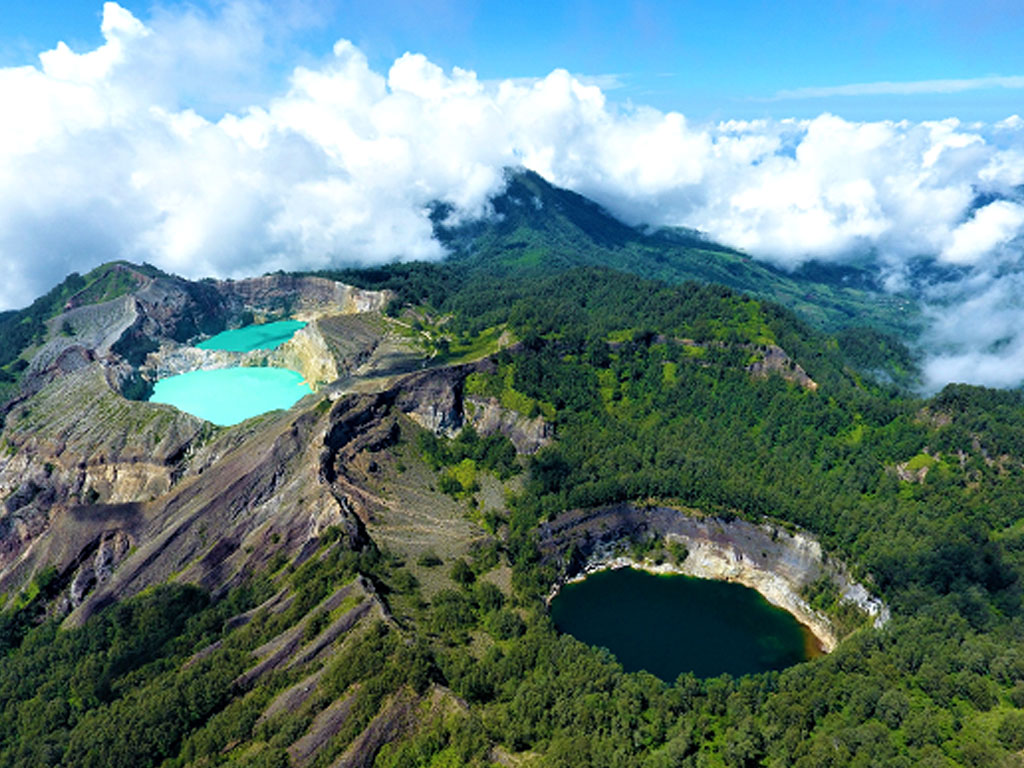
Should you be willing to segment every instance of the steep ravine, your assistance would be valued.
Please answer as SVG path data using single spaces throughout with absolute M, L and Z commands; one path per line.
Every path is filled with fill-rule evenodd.
M 656 573 L 678 573 L 696 577 L 735 582 L 759 591 L 770 603 L 789 612 L 815 635 L 824 651 L 832 651 L 841 638 L 829 617 L 811 607 L 802 596 L 807 587 L 824 577 L 832 581 L 843 601 L 851 603 L 873 619 L 876 627 L 884 625 L 890 615 L 887 607 L 861 584 L 853 581 L 844 565 L 824 556 L 820 545 L 809 533 L 793 533 L 768 524 L 755 525 L 745 521 L 693 516 L 667 507 L 638 508 L 631 505 L 619 505 L 597 509 L 570 511 L 541 527 L 541 548 L 546 559 L 563 563 L 563 575 L 552 591 L 553 598 L 562 584 L 608 568 L 633 567 Z M 688 554 L 680 564 L 657 563 L 623 554 L 621 543 L 651 536 L 684 546 Z

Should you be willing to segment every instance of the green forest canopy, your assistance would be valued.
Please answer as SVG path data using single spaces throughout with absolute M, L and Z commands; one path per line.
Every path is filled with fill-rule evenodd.
M 492 747 L 537 755 L 538 765 L 663 766 L 1011 765 L 1024 743 L 1024 619 L 1020 597 L 1024 563 L 1024 400 L 1020 393 L 954 385 L 925 400 L 871 376 L 869 370 L 904 370 L 914 362 L 900 346 L 878 336 L 827 336 L 778 306 L 715 286 L 669 286 L 597 268 L 493 283 L 463 280 L 443 267 L 398 266 L 363 274 L 365 283 L 397 289 L 405 302 L 452 315 L 449 331 L 470 336 L 504 323 L 522 343 L 497 355 L 497 372 L 476 378 L 474 386 L 507 402 L 531 402 L 555 424 L 556 441 L 528 461 L 523 490 L 508 500 L 498 556 L 513 565 L 513 595 L 486 588 L 478 577 L 494 564 L 494 558 L 460 567 L 458 583 L 423 603 L 407 626 L 370 632 L 330 674 L 337 695 L 360 683 L 360 724 L 391 691 L 444 683 L 469 705 L 460 716 L 435 720 L 378 754 L 378 766 L 490 764 Z M 685 674 L 669 684 L 644 673 L 625 674 L 611 656 L 553 631 L 541 600 L 557 573 L 537 556 L 535 525 L 567 508 L 651 498 L 675 501 L 710 513 L 805 526 L 879 592 L 895 612 L 886 629 L 861 628 L 828 656 L 778 673 L 701 681 Z M 236 691 L 231 682 L 262 635 L 259 627 L 231 630 L 223 620 L 267 595 L 266 574 L 219 603 L 185 587 L 165 587 L 109 609 L 77 633 L 58 632 L 52 622 L 32 625 L 47 590 L 3 618 L 8 651 L 0 665 L 0 762 L 13 765 L 100 764 L 101 756 L 125 755 L 125 765 L 248 764 L 287 765 L 284 747 L 309 724 L 299 718 L 255 726 L 260 709 L 288 680 L 271 680 L 255 695 Z M 393 600 L 416 600 L 417 586 L 400 562 L 372 550 L 328 557 L 285 577 L 308 607 L 331 585 L 364 572 Z M 496 473 L 511 471 L 504 446 L 465 439 L 460 443 L 425 440 L 418 445 L 440 472 L 467 458 Z M 811 390 L 777 375 L 753 376 L 746 367 L 765 345 L 778 344 L 819 386 Z M 223 648 L 204 665 L 184 665 L 190 654 L 217 638 Z M 173 727 L 156 727 L 174 711 Z

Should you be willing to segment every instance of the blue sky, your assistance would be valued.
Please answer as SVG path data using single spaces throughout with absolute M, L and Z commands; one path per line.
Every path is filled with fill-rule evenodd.
M 599 78 L 611 100 L 680 111 L 696 120 L 765 117 L 810 117 L 828 111 L 852 120 L 960 118 L 965 121 L 995 121 L 1021 111 L 1024 104 L 1024 4 L 1014 0 L 926 0 L 859 2 L 688 2 L 577 0 L 566 2 L 475 2 L 471 0 L 335 0 L 313 3 L 286 0 L 268 5 L 270 47 L 252 88 L 269 93 L 279 91 L 295 63 L 313 62 L 327 55 L 336 39 L 349 38 L 366 53 L 373 68 L 384 70 L 405 51 L 419 52 L 446 69 L 456 66 L 474 70 L 483 79 L 544 76 L 556 67 Z M 78 0 L 1 0 L 0 5 L 0 65 L 34 63 L 36 54 L 63 39 L 76 51 L 98 46 L 101 3 Z M 142 21 L 180 10 L 181 3 L 122 2 Z M 225 13 L 226 3 L 197 0 L 191 5 L 212 16 Z M 865 84 L 867 93 L 830 93 L 828 89 Z

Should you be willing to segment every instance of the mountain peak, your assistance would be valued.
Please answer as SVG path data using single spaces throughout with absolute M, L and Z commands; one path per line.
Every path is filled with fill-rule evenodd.
M 602 267 L 677 284 L 688 280 L 720 284 L 783 304 L 796 310 L 820 327 L 835 329 L 857 325 L 872 325 L 888 332 L 905 330 L 914 323 L 914 312 L 907 300 L 881 292 L 868 270 L 812 264 L 792 274 L 705 238 L 700 233 L 680 228 L 662 228 L 650 232 L 626 224 L 596 202 L 583 195 L 552 184 L 536 172 L 521 168 L 506 168 L 504 189 L 491 199 L 492 214 L 473 221 L 452 223 L 452 206 L 436 204 L 431 214 L 436 238 L 450 251 L 448 260 L 487 280 L 519 273 L 556 273 L 577 267 Z

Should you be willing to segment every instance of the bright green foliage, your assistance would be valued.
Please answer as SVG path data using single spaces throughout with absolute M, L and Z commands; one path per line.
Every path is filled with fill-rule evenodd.
M 471 495 L 480 489 L 475 476 L 478 469 L 491 472 L 504 481 L 521 471 L 514 447 L 507 437 L 499 433 L 481 438 L 472 425 L 466 424 L 455 439 L 448 440 L 425 431 L 420 433 L 417 438 L 418 446 L 428 463 L 436 470 L 444 470 L 439 483 L 440 490 L 457 498 Z
M 516 372 L 514 365 L 507 365 L 501 373 L 472 373 L 466 378 L 465 394 L 496 398 L 502 407 L 520 414 L 528 418 L 533 418 L 540 415 L 550 418 L 554 416 L 555 408 L 553 404 L 539 401 L 524 394 L 515 388 Z
M 332 616 L 310 612 L 329 594 L 361 572 L 377 579 L 383 591 L 390 581 L 400 582 L 407 571 L 393 573 L 375 548 L 356 553 L 335 545 L 289 574 L 293 597 L 287 610 L 273 615 L 258 611 L 250 622 L 237 629 L 227 629 L 226 621 L 262 602 L 277 588 L 264 581 L 235 589 L 216 603 L 194 586 L 164 585 L 100 612 L 79 629 L 61 632 L 50 620 L 26 631 L 0 662 L 0 765 L 155 766 L 172 759 L 171 766 L 220 754 L 227 743 L 251 739 L 256 718 L 289 678 L 272 678 L 243 697 L 233 681 L 254 663 L 250 651 L 309 616 L 303 635 L 308 640 Z M 424 691 L 435 671 L 424 648 L 405 645 L 380 626 L 333 663 L 324 676 L 327 691 L 339 697 L 355 679 L 363 684 L 352 716 L 350 741 L 378 711 L 381 700 L 404 684 Z M 295 727 L 295 719 L 265 726 L 261 760 L 280 755 L 273 740 L 281 730 Z M 49 589 L 52 574 L 41 577 L 41 593 Z M 328 530 L 323 537 L 325 548 L 336 538 Z
M 558 442 L 532 459 L 526 491 L 512 505 L 510 548 L 521 598 L 532 601 L 546 593 L 555 573 L 538 564 L 531 538 L 535 522 L 568 508 L 652 497 L 671 498 L 721 515 L 767 516 L 807 526 L 875 583 L 898 613 L 886 631 L 861 630 L 825 660 L 741 682 L 680 680 L 676 685 L 639 692 L 645 677 L 622 675 L 612 661 L 535 626 L 511 646 L 473 661 L 454 652 L 441 666 L 454 690 L 490 710 L 491 737 L 511 750 L 539 749 L 551 765 L 916 765 L 951 760 L 964 765 L 994 765 L 1015 742 L 1013 717 L 1000 727 L 998 744 L 965 735 L 1024 677 L 1024 638 L 1019 617 L 1024 528 L 1015 525 L 1024 484 L 1024 400 L 1020 395 L 954 385 L 929 401 L 916 400 L 849 373 L 843 351 L 770 305 L 761 305 L 763 324 L 820 386 L 813 392 L 774 376 L 757 380 L 745 371 L 754 338 L 739 325 L 732 336 L 717 333 L 711 318 L 735 299 L 695 286 L 674 294 L 676 314 L 660 306 L 649 333 L 616 334 L 615 326 L 635 328 L 642 286 L 625 279 L 575 284 L 569 277 L 560 283 L 574 308 L 553 322 L 536 297 L 519 299 L 510 309 L 522 347 L 498 355 L 499 372 L 473 382 L 480 394 L 495 396 L 510 383 L 519 394 L 554 405 Z M 835 617 L 841 629 L 860 624 L 832 591 L 821 585 L 807 597 Z M 918 484 L 899 480 L 895 465 L 942 465 Z M 490 615 L 484 626 L 496 639 L 514 636 L 500 627 L 513 616 L 504 610 Z M 700 356 L 678 338 L 700 338 L 707 327 Z M 462 625 L 470 621 L 464 596 Z
M 113 607 L 76 631 L 58 632 L 54 623 L 46 623 L 29 633 L 19 648 L 0 663 L 0 698 L 4 703 L 0 718 L 0 765 L 18 765 L 147 766 L 175 754 L 182 735 L 224 704 L 230 695 L 230 684 L 245 662 L 245 654 L 226 649 L 187 669 L 179 666 L 191 653 L 218 638 L 223 620 L 250 605 L 261 591 L 247 588 L 212 606 L 206 595 L 193 587 L 167 586 Z

